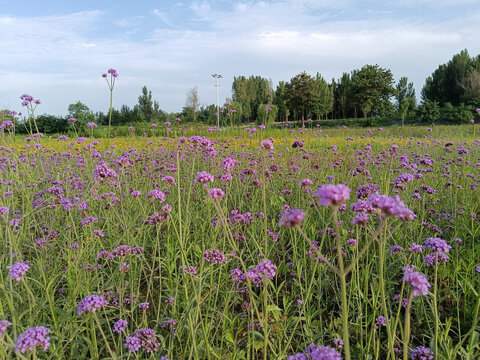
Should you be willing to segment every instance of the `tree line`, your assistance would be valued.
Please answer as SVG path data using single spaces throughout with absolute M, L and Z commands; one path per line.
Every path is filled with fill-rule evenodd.
M 421 122 L 432 123 L 439 121 L 454 123 L 466 122 L 473 118 L 476 109 L 480 104 L 480 55 L 471 58 L 466 49 L 453 56 L 449 62 L 441 65 L 427 78 L 420 95 L 420 103 L 418 103 L 413 83 L 408 81 L 408 77 L 402 77 L 395 83 L 391 70 L 375 65 L 368 64 L 359 69 L 343 73 L 340 78 L 327 81 L 318 71 L 314 76 L 303 72 L 293 77 L 288 81 L 280 81 L 275 88 L 271 80 L 260 76 L 235 76 L 232 85 L 232 95 L 220 108 L 218 116 L 222 126 L 234 126 L 254 122 L 267 125 L 273 122 L 301 122 L 302 126 L 307 121 L 320 121 L 324 119 L 384 118 L 400 120 L 403 124 L 406 119 L 416 119 Z M 169 113 L 162 110 L 158 101 L 153 99 L 151 91 L 144 86 L 135 106 L 131 107 L 124 105 L 112 111 L 112 125 L 128 125 L 140 122 L 144 123 L 171 122 L 178 118 L 185 122 L 195 122 L 213 125 L 217 123 L 217 108 L 215 104 L 201 105 L 197 86 L 187 90 L 185 104 L 181 112 Z M 101 112 L 94 113 L 84 104 L 79 101 L 68 106 L 68 113 L 64 118 L 46 114 L 36 117 L 40 132 L 57 133 L 68 131 L 69 127 L 68 119 L 72 117 L 77 119 L 77 127 L 81 132 L 88 122 L 95 122 L 100 125 L 108 124 L 108 114 Z M 0 111 L 3 120 L 9 118 L 8 111 Z M 17 131 L 22 133 L 22 127 L 18 126 Z

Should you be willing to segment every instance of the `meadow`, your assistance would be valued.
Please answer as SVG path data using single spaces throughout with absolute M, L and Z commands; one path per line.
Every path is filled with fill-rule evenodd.
M 479 359 L 480 221 L 480 140 L 475 137 L 475 125 L 425 127 L 264 129 L 179 129 L 177 125 L 168 132 L 161 127 L 110 139 L 100 136 L 102 129 L 95 129 L 89 137 L 60 136 L 12 136 L 5 130 L 0 139 L 0 356 L 4 359 L 383 359 Z

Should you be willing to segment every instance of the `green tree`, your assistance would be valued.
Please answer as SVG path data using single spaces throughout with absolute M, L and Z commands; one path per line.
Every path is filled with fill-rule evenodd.
M 276 105 L 278 109 L 278 111 L 277 115 L 279 119 L 279 121 L 283 121 L 288 122 L 288 118 L 290 113 L 287 103 L 286 84 L 284 81 L 280 81 L 276 89 L 275 94 L 274 101 L 274 105 Z
M 389 69 L 384 69 L 376 65 L 365 65 L 359 70 L 354 70 L 352 73 L 352 86 L 353 96 L 357 105 L 363 112 L 365 119 L 369 113 L 373 116 L 378 111 L 386 108 L 386 102 L 389 102 L 390 97 L 394 95 L 395 91 L 393 84 L 393 75 Z
M 396 111 L 400 116 L 402 120 L 402 126 L 404 126 L 404 122 L 405 118 L 409 112 L 415 110 L 416 106 L 416 102 L 415 91 L 414 86 L 412 82 L 408 83 L 408 77 L 402 77 L 396 86 L 395 99 L 396 97 Z
M 190 113 L 192 119 L 195 123 L 197 120 L 197 113 L 199 105 L 198 86 L 194 86 L 186 92 L 186 99 L 185 106 L 186 110 Z
M 341 78 L 337 82 L 334 91 L 334 99 L 335 113 L 340 117 L 344 119 L 348 118 L 353 116 L 356 117 L 356 110 L 352 93 L 352 83 L 351 78 L 349 73 L 344 72 Z
M 448 63 L 440 65 L 427 79 L 422 91 L 422 100 L 426 100 L 437 101 L 441 107 L 448 102 L 455 106 L 465 103 L 470 105 L 474 105 L 475 101 L 478 101 L 478 89 L 475 85 L 477 76 L 473 73 L 480 71 L 480 55 L 475 58 L 470 57 L 466 49 L 454 55 Z
M 314 107 L 313 112 L 317 115 L 317 119 L 322 118 L 332 111 L 333 107 L 333 94 L 331 89 L 329 85 L 323 77 L 317 72 L 316 78 L 315 80 L 316 82 L 314 90 Z
M 260 104 L 259 105 L 257 111 L 258 116 L 256 120 L 257 124 L 261 125 L 265 125 L 266 127 L 270 127 L 274 122 L 278 112 L 278 108 L 276 105 Z
M 154 114 L 153 104 L 151 91 L 148 91 L 146 86 L 143 86 L 142 90 L 142 94 L 138 97 L 138 102 L 137 106 L 138 112 L 142 121 L 148 123 L 152 122 Z
M 302 124 L 302 128 L 304 125 L 305 117 L 311 115 L 315 110 L 316 103 L 318 100 L 318 83 L 314 78 L 305 72 L 302 72 L 291 79 L 290 82 L 286 84 L 286 89 L 287 103 L 290 110 L 301 116 Z
M 234 80 L 232 84 L 232 101 L 240 103 L 242 106 L 242 121 L 249 121 L 256 118 L 259 104 L 272 104 L 274 99 L 274 93 L 271 80 L 266 79 L 259 76 L 255 76 L 251 75 L 248 79 L 244 76 L 234 77 Z
M 433 124 L 440 119 L 440 107 L 437 101 L 432 101 L 427 99 L 423 103 L 419 108 L 420 118 L 421 121 L 426 123 Z

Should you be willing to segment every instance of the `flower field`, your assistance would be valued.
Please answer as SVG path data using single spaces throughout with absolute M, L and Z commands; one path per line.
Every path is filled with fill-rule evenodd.
M 480 140 L 475 139 L 475 125 L 471 126 L 340 129 L 272 129 L 170 132 L 157 136 L 102 138 L 44 137 L 26 138 L 2 133 L 0 152 L 0 359 L 353 359 L 479 359 L 480 255 Z

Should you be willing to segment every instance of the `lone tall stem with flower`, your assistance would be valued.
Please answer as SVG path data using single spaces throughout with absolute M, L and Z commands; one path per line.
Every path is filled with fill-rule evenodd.
M 112 69 L 108 69 L 107 73 L 102 74 L 102 78 L 103 76 L 105 78 L 110 91 L 110 96 L 109 115 L 108 136 L 107 144 L 110 145 L 111 123 L 112 116 L 113 94 L 113 90 L 115 83 L 115 81 L 118 76 L 118 74 L 116 70 L 111 68 Z M 110 76 L 108 79 L 108 74 L 110 74 Z

